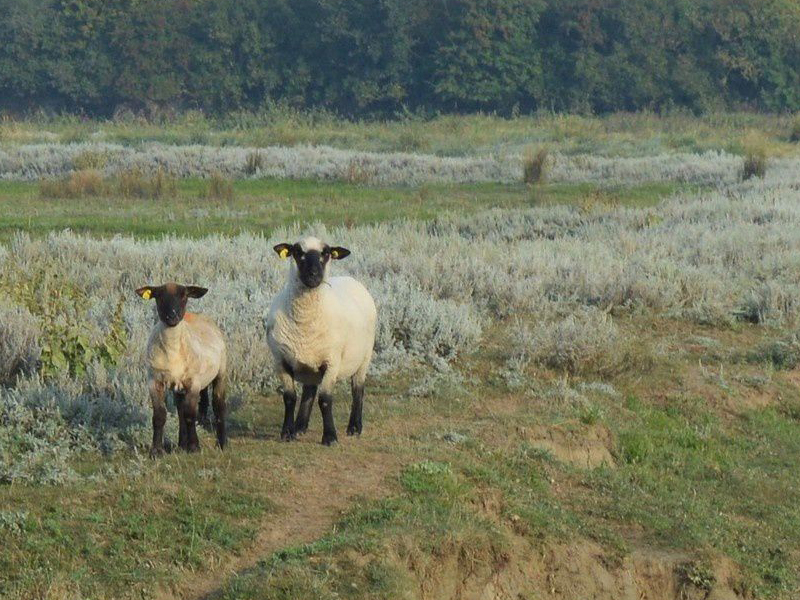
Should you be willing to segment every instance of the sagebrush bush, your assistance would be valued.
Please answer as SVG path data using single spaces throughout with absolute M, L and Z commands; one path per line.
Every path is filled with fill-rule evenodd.
M 577 311 L 563 318 L 552 321 L 541 321 L 533 328 L 522 326 L 517 329 L 517 338 L 515 344 L 518 353 L 530 360 L 551 368 L 575 374 L 593 373 L 607 375 L 621 371 L 638 364 L 646 355 L 646 351 L 641 346 L 635 349 L 631 340 L 618 330 L 611 317 L 605 312 L 592 308 L 585 308 Z
M 530 185 L 544 183 L 547 178 L 547 161 L 549 153 L 547 149 L 543 148 L 534 153 L 530 153 L 525 157 L 523 167 L 523 182 Z
M 75 155 L 72 161 L 75 171 L 90 170 L 102 171 L 109 161 L 110 157 L 108 152 L 100 150 L 86 150 Z
M 366 181 L 378 184 L 468 183 L 489 182 L 516 183 L 525 179 L 525 156 L 514 153 L 479 156 L 449 157 L 423 154 L 366 152 L 315 146 L 249 148 L 225 146 L 219 147 L 192 145 L 174 146 L 154 143 L 136 147 L 104 143 L 81 143 L 77 144 L 53 144 L 11 145 L 0 147 L 0 179 L 31 180 L 63 177 L 73 171 L 76 158 L 89 153 L 106 156 L 102 172 L 108 179 L 130 170 L 152 175 L 160 170 L 171 177 L 209 177 L 216 172 L 225 178 L 266 177 L 300 179 Z M 549 182 L 597 182 L 606 185 L 634 184 L 652 181 L 674 181 L 708 185 L 734 183 L 741 178 L 741 158 L 723 152 L 709 151 L 701 154 L 667 153 L 649 156 L 627 157 L 552 153 L 543 161 Z M 778 180 L 797 172 L 800 161 L 796 158 L 775 158 L 770 163 L 770 177 Z
M 10 303 L 4 299 L 0 299 L 0 384 L 5 385 L 13 384 L 18 376 L 35 371 L 41 354 L 40 336 L 41 332 L 37 319 L 28 311 L 24 308 Z

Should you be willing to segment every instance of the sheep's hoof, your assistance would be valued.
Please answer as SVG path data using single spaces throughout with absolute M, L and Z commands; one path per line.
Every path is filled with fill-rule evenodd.
M 282 432 L 281 435 L 281 441 L 288 442 L 292 441 L 296 439 L 296 435 L 295 432 Z
M 201 427 L 207 431 L 212 431 L 213 429 L 212 423 L 210 419 L 206 416 L 199 419 L 198 422 Z
M 165 449 L 162 447 L 155 447 L 155 446 L 150 449 L 149 455 L 151 459 L 155 459 L 161 456 L 165 453 Z
M 361 434 L 361 429 L 354 426 L 349 426 L 347 429 L 347 435 L 350 436 L 360 436 Z
M 307 432 L 307 426 L 302 426 L 297 428 L 296 427 L 295 432 L 294 431 L 295 436 L 299 436 Z
M 338 443 L 338 440 L 335 434 L 332 436 L 323 436 L 322 442 L 321 443 L 326 446 L 332 446 Z
M 192 453 L 198 452 L 200 448 L 198 444 L 192 444 L 187 447 L 187 452 Z

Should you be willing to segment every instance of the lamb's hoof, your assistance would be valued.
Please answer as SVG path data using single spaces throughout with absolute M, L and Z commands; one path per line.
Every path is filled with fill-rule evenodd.
M 165 453 L 165 449 L 162 447 L 151 447 L 150 452 L 149 450 L 149 455 L 151 459 L 156 459 L 163 455 Z
M 307 426 L 301 426 L 303 427 L 296 428 L 294 434 L 296 437 L 305 434 L 307 431 Z
M 294 432 L 282 432 L 281 435 L 281 441 L 285 442 L 289 442 L 295 440 L 296 438 L 296 433 Z
M 338 443 L 338 438 L 334 435 L 332 436 L 323 436 L 322 442 L 321 443 L 326 446 L 332 446 Z
M 361 427 L 359 426 L 353 425 L 349 425 L 346 432 L 348 436 L 360 436 L 362 431 Z

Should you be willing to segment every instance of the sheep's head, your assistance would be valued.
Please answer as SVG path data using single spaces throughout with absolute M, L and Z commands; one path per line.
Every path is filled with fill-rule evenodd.
M 328 267 L 331 260 L 343 259 L 351 253 L 348 249 L 337 246 L 333 247 L 325 244 L 315 237 L 307 237 L 293 244 L 283 243 L 274 246 L 275 252 L 282 258 L 292 258 L 292 276 L 297 278 L 306 288 L 316 288 L 324 282 L 327 276 Z
M 169 327 L 173 327 L 177 325 L 183 320 L 186 310 L 187 303 L 189 298 L 201 298 L 208 292 L 207 288 L 192 286 L 185 286 L 170 282 L 160 286 L 145 286 L 136 290 L 137 294 L 147 300 L 152 298 L 156 300 L 157 310 L 160 320 Z

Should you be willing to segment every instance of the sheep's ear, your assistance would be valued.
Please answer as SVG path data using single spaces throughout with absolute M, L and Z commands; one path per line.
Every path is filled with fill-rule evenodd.
M 153 297 L 153 288 L 150 286 L 145 286 L 135 290 L 138 295 L 143 299 L 148 300 Z
M 330 252 L 331 258 L 336 259 L 341 259 L 345 258 L 351 254 L 351 251 L 343 247 L 337 247 L 331 247 Z
M 204 296 L 209 290 L 206 288 L 195 286 L 187 286 L 187 293 L 188 297 L 193 298 L 200 298 Z
M 281 259 L 287 258 L 292 255 L 293 252 L 292 245 L 285 243 L 281 243 L 274 246 L 274 251 L 278 254 Z

